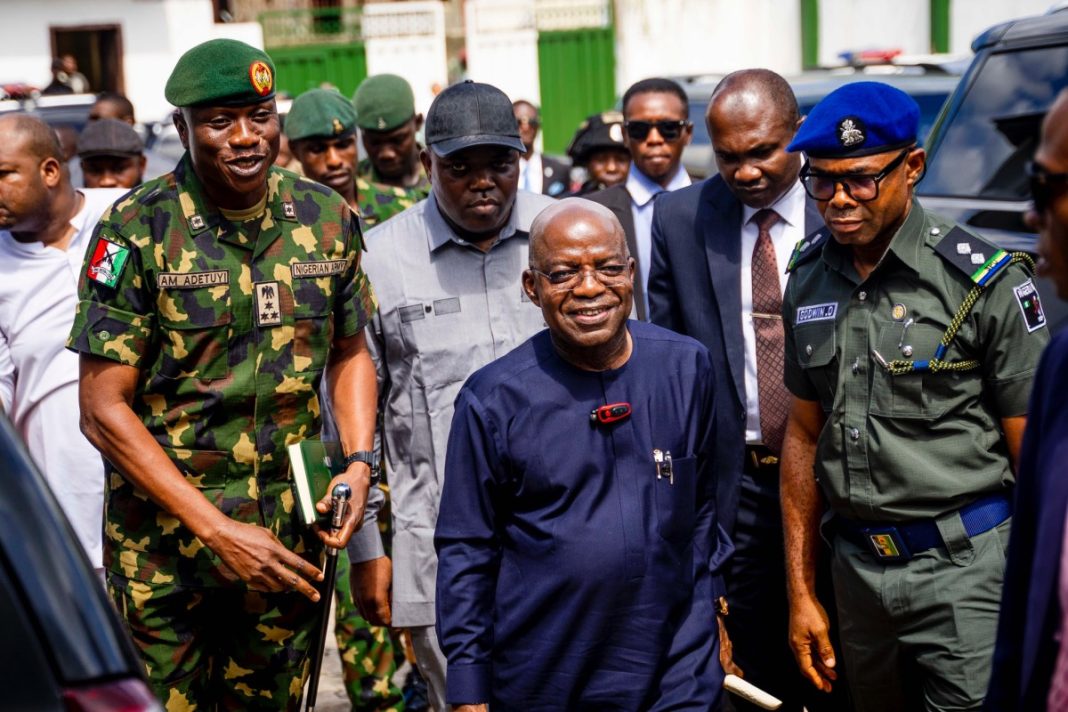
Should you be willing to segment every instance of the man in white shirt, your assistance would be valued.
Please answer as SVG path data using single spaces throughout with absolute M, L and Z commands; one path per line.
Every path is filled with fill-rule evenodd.
M 630 87 L 623 96 L 624 142 L 632 157 L 626 183 L 588 196 L 591 200 L 603 204 L 615 213 L 623 226 L 631 254 L 637 260 L 637 273 L 634 286 L 635 309 L 637 318 L 647 321 L 649 312 L 648 285 L 651 260 L 651 229 L 654 202 L 658 195 L 689 186 L 692 182 L 681 163 L 682 153 L 692 136 L 688 99 L 683 89 L 674 81 L 662 78 L 652 78 L 639 81 Z
M 512 104 L 521 139 L 526 149 L 519 157 L 519 189 L 558 198 L 563 196 L 570 188 L 570 167 L 566 162 L 549 157 L 535 150 L 537 136 L 541 126 L 540 112 L 537 106 L 526 100 L 520 99 Z
M 94 568 L 102 569 L 102 548 L 104 469 L 99 454 L 82 435 L 79 426 L 78 385 L 79 374 L 78 357 L 63 346 L 73 323 L 77 302 L 77 286 L 87 244 L 102 213 L 124 193 L 124 189 L 74 190 L 54 132 L 38 119 L 22 114 L 0 117 L 0 402 L 19 432 L 70 521 Z
M 790 399 L 784 383 L 784 335 L 781 312 L 786 268 L 797 243 L 824 225 L 813 202 L 808 200 L 798 178 L 801 159 L 785 150 L 800 124 L 797 102 L 787 81 L 771 71 L 743 70 L 726 76 L 715 89 L 706 115 L 719 175 L 657 200 L 651 230 L 653 242 L 649 291 L 652 322 L 698 339 L 708 348 L 718 377 L 716 411 L 717 431 L 718 513 L 736 548 L 726 573 L 728 614 L 723 619 L 734 646 L 734 659 L 749 680 L 783 700 L 783 712 L 847 710 L 845 685 L 835 685 L 835 696 L 823 694 L 803 680 L 787 644 L 788 626 L 783 533 L 779 495 L 779 460 Z M 736 698 L 733 705 L 738 712 L 757 709 Z M 823 599 L 831 612 L 831 600 Z

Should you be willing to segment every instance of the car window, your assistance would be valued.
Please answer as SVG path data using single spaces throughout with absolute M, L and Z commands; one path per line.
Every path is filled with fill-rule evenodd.
M 708 102 L 690 102 L 689 107 L 689 119 L 693 125 L 691 145 L 710 145 L 711 141 L 705 120 L 705 113 Z
M 1029 196 L 1024 166 L 1033 157 L 1042 117 L 1060 90 L 1068 84 L 1068 46 L 1057 46 L 991 54 L 982 65 L 954 114 L 947 118 L 929 164 L 927 174 L 919 187 L 920 194 L 1000 200 L 1027 200 Z

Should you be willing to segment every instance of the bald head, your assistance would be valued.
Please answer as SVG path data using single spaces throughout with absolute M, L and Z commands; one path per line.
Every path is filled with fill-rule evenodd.
M 40 119 L 31 115 L 19 113 L 0 115 L 0 141 L 7 143 L 21 142 L 20 150 L 39 160 L 50 158 L 63 162 L 63 152 L 58 138 L 53 129 Z
M 773 113 L 778 120 L 793 125 L 799 118 L 799 111 L 796 98 L 788 82 L 781 76 L 770 70 L 757 68 L 737 71 L 727 75 L 718 84 L 712 95 L 708 109 L 709 117 L 714 112 L 729 112 L 743 110 L 759 110 Z
M 625 259 L 630 256 L 623 228 L 613 213 L 604 206 L 582 198 L 569 198 L 557 202 L 540 212 L 531 225 L 529 248 L 529 261 L 531 268 L 540 268 L 553 259 L 547 244 L 547 235 L 554 233 L 566 233 L 585 242 L 618 248 Z

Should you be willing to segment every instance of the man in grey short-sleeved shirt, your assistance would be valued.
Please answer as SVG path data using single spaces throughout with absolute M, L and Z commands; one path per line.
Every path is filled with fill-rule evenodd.
M 368 330 L 368 342 L 378 370 L 384 450 L 394 526 L 392 573 L 373 524 L 375 502 L 369 502 L 370 514 L 351 546 L 353 596 L 368 621 L 410 629 L 420 670 L 427 679 L 432 705 L 443 711 L 445 664 L 434 633 L 436 561 L 433 543 L 453 400 L 469 374 L 510 351 L 545 326 L 540 312 L 524 295 L 520 280 L 528 260 L 528 230 L 535 216 L 553 199 L 518 190 L 518 155 L 524 150 L 508 98 L 495 87 L 466 81 L 442 91 L 426 116 L 426 149 L 421 157 L 434 189 L 428 198 L 369 232 L 363 266 L 376 288 L 380 310 Z

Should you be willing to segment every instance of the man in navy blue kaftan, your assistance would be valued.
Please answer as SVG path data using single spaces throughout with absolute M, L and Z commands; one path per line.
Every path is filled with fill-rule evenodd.
M 629 320 L 634 269 L 620 224 L 605 208 L 574 198 L 545 209 L 531 226 L 530 263 L 522 284 L 531 301 L 540 307 L 549 328 L 500 359 L 477 371 L 460 391 L 450 435 L 435 543 L 439 558 L 437 610 L 439 640 L 448 661 L 447 700 L 458 710 L 524 711 L 597 710 L 709 710 L 717 707 L 722 688 L 714 600 L 721 592 L 716 569 L 730 546 L 717 524 L 714 493 L 713 381 L 707 351 L 697 341 L 646 323 Z M 621 404 L 597 419 L 598 407 Z

